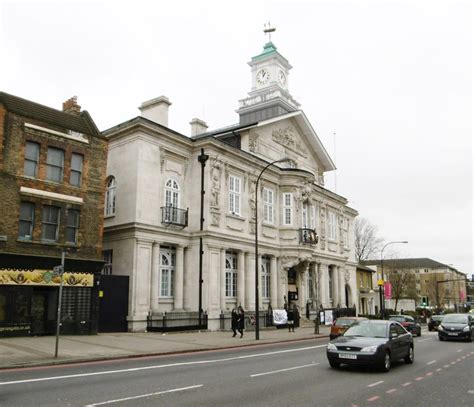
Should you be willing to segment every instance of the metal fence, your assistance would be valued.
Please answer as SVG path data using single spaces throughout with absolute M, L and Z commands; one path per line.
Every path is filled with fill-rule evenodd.
M 204 330 L 208 329 L 208 316 L 206 312 L 201 314 L 201 324 L 199 324 L 199 312 L 166 312 L 161 315 L 149 315 L 147 318 L 147 331 L 152 332 L 169 332 L 174 331 L 197 330 Z

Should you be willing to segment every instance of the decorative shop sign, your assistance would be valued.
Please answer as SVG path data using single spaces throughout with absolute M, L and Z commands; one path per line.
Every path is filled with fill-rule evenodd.
M 51 270 L 31 269 L 25 270 L 6 268 L 0 268 L 0 284 L 9 285 L 45 286 L 60 286 L 61 276 Z M 63 285 L 71 287 L 93 287 L 93 274 L 64 272 L 63 277 Z

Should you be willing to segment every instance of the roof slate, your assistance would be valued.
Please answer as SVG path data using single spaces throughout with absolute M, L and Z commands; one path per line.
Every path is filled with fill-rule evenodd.
M 79 132 L 85 134 L 98 136 L 101 134 L 87 111 L 83 111 L 79 114 L 68 113 L 39 104 L 4 92 L 0 92 L 0 103 L 4 105 L 8 111 L 22 116 L 38 120 L 67 129 Z
M 383 261 L 384 265 L 390 266 L 394 266 L 402 268 L 448 268 L 449 266 L 445 264 L 436 261 L 428 258 L 409 258 L 405 259 L 384 259 Z M 361 262 L 364 265 L 380 265 L 382 261 L 378 260 L 369 260 Z

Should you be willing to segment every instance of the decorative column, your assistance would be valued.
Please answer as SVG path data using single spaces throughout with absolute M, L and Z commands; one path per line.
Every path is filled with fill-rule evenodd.
M 299 298 L 299 301 L 300 313 L 304 315 L 306 308 L 306 304 L 308 297 L 308 274 L 309 262 L 306 262 L 303 270 L 300 274 L 301 284 L 300 283 L 301 291 Z
M 183 311 L 183 303 L 184 281 L 184 250 L 183 246 L 176 246 L 176 256 L 175 275 L 174 298 L 174 310 L 179 311 Z
M 220 307 L 222 311 L 225 311 L 226 307 L 226 294 L 225 290 L 226 286 L 226 250 L 221 248 L 220 274 Z
M 270 293 L 271 301 L 270 303 L 272 308 L 275 309 L 278 307 L 278 288 L 279 282 L 277 268 L 277 260 L 276 256 L 271 256 L 270 263 Z
M 193 264 L 191 260 L 193 253 L 193 247 L 186 247 L 184 253 L 184 291 L 183 306 L 185 310 L 189 311 L 193 310 L 198 307 L 192 305 L 198 303 L 197 299 L 198 295 L 196 285 L 196 278 L 194 278 L 194 274 L 192 272 L 193 268 Z
M 263 300 L 262 289 L 263 285 L 262 284 L 262 278 L 261 280 L 262 274 L 261 272 L 262 268 L 262 263 L 263 257 L 260 253 L 258 256 L 258 281 L 259 291 L 258 295 L 259 301 L 259 310 L 262 310 L 263 308 Z M 255 271 L 255 266 L 254 269 Z
M 154 241 L 152 245 L 152 256 L 151 279 L 150 287 L 151 309 L 152 312 L 158 312 L 159 284 L 159 278 L 160 256 L 160 246 L 158 242 Z
M 328 265 L 322 262 L 321 267 L 321 301 L 323 305 L 324 309 L 329 307 L 329 276 Z
M 255 274 L 255 258 L 254 254 L 246 253 L 246 280 L 245 278 L 246 286 L 245 292 L 246 298 L 246 310 L 255 310 L 255 277 L 254 272 Z
M 342 307 L 344 307 L 348 306 L 349 307 L 353 305 L 351 304 L 347 304 L 346 306 L 345 297 L 345 280 L 344 271 L 342 267 L 337 267 L 337 269 L 339 277 L 339 301 Z
M 237 306 L 241 305 L 245 310 L 245 294 L 246 290 L 245 289 L 246 284 L 245 265 L 245 251 L 239 251 L 238 254 L 237 264 L 238 264 L 237 290 Z

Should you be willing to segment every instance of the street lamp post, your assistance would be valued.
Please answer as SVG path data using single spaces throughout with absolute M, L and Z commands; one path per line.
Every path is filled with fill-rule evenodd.
M 256 181 L 255 192 L 255 339 L 259 341 L 259 273 L 258 250 L 258 185 L 261 177 L 265 170 L 271 166 L 277 163 L 289 161 L 289 158 L 284 158 L 272 162 L 265 166 L 261 171 Z
M 384 280 L 383 259 L 383 254 L 384 250 L 388 245 L 397 243 L 404 244 L 408 243 L 408 241 L 392 241 L 387 243 L 382 247 L 381 254 L 381 275 L 382 285 L 380 285 L 379 290 L 380 305 L 381 313 L 381 318 L 384 319 L 385 317 L 385 300 L 384 285 L 385 281 Z

